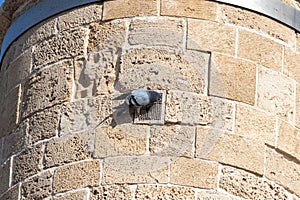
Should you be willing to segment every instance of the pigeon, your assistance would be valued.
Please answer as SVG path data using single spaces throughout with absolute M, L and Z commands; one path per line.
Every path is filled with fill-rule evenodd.
M 125 98 L 125 101 L 128 106 L 132 108 L 136 108 L 140 119 L 141 116 L 140 111 L 141 107 L 146 107 L 151 106 L 152 104 L 156 102 L 161 101 L 161 94 L 155 91 L 148 90 L 141 88 L 140 89 L 134 90 Z

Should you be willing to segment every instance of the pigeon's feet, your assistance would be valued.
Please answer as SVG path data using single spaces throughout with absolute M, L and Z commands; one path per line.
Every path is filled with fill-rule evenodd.
M 143 115 L 139 113 L 138 115 L 138 119 L 141 120 L 143 120 Z

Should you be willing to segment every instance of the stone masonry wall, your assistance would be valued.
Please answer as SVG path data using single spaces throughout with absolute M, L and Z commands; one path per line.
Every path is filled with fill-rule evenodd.
M 20 37 L 9 49 L 2 63 L 0 80 L 0 200 L 37 199 L 57 200 L 62 199 L 196 199 L 284 199 L 295 200 L 300 199 L 300 105 L 300 36 L 295 31 L 271 19 L 246 10 L 211 1 L 177 0 L 117 0 L 96 3 L 63 13 L 35 26 Z M 133 123 L 121 96 L 128 91 L 141 87 L 164 91 L 166 95 L 165 110 L 162 123 Z M 25 9 L 28 2 L 18 9 Z

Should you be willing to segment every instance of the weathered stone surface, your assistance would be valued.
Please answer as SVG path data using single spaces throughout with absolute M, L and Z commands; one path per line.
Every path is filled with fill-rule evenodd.
M 96 160 L 92 160 L 90 161 L 86 161 L 72 164 L 63 166 L 56 169 L 54 173 L 53 192 L 56 193 L 77 188 L 79 188 L 97 186 L 100 184 L 100 161 Z
M 157 15 L 158 10 L 157 5 L 157 0 L 137 0 L 133 2 L 134 1 L 126 0 L 118 0 L 114 1 L 108 1 L 104 2 L 104 7 L 103 20 L 107 20 L 111 19 L 129 17 L 136 16 L 140 16 Z
M 121 63 L 121 70 L 119 76 L 119 81 L 117 85 L 120 91 L 122 92 L 142 87 L 147 87 L 153 89 L 162 89 L 167 90 L 172 89 L 195 92 L 204 94 L 207 86 L 206 76 L 208 65 L 209 55 L 205 53 L 193 51 L 186 51 L 181 53 L 177 53 L 171 50 L 156 49 L 150 48 L 143 49 L 133 49 L 129 50 L 123 55 Z
M 3 138 L 2 157 L 2 161 L 4 161 L 9 158 L 9 157 L 22 151 L 23 149 L 26 145 L 26 123 L 21 123 L 16 129 L 12 131 L 12 133 L 4 137 Z M 1 158 L 0 160 L 1 162 Z
M 107 185 L 105 186 L 96 188 L 92 188 L 90 196 L 90 200 L 94 200 L 111 199 L 119 200 L 124 199 L 132 199 L 132 193 L 128 185 Z
M 241 198 L 230 196 L 232 195 L 224 194 L 219 192 L 211 191 L 198 191 L 197 196 L 197 200 L 238 200 Z
M 21 189 L 21 193 L 22 199 L 42 199 L 47 197 L 50 196 L 50 195 L 52 191 L 52 172 L 48 171 L 46 171 L 39 175 L 33 177 L 27 180 L 23 183 L 22 184 Z
M 94 98 L 88 98 L 70 103 L 67 103 L 62 106 L 61 129 L 61 134 L 67 134 L 79 132 L 84 130 L 93 129 L 98 126 L 108 125 L 112 123 L 112 98 L 107 95 L 101 95 Z
M 193 157 L 193 146 L 195 138 L 195 128 L 186 126 L 153 126 L 150 128 L 149 149 L 151 154 L 159 156 L 178 157 L 182 156 Z
M 266 112 L 259 110 L 254 107 L 241 105 L 242 104 L 237 104 L 236 109 L 235 132 L 235 133 L 244 137 L 255 139 L 261 141 L 270 145 L 275 146 L 276 135 L 275 131 L 276 125 L 276 118 L 270 114 Z
M 13 184 L 15 184 L 28 177 L 40 171 L 42 167 L 42 160 L 44 148 L 44 145 L 39 145 L 35 146 L 25 150 L 15 157 L 14 156 L 13 165 L 13 174 L 12 176 Z
M 224 4 L 223 6 L 222 4 L 222 20 L 228 23 L 253 29 L 267 34 L 277 39 L 279 39 L 285 42 L 290 45 L 294 45 L 295 43 L 295 31 L 281 23 L 278 22 L 265 16 L 236 7 L 230 6 Z
M 72 78 L 73 72 L 71 68 L 73 63 L 67 61 L 60 63 L 56 64 L 37 73 L 26 82 L 24 87 L 24 91 L 22 103 L 22 117 L 24 118 L 31 114 L 35 112 L 40 111 L 46 108 L 63 102 L 70 99 L 71 94 L 72 90 Z
M 245 138 L 241 136 L 224 132 L 217 130 L 203 128 L 197 127 L 196 150 L 196 157 L 201 158 L 218 161 L 227 164 L 239 167 L 262 175 L 264 168 L 264 143 L 261 141 L 253 139 Z
M 235 50 L 236 30 L 232 27 L 209 21 L 204 21 L 192 19 L 188 19 L 188 24 L 187 47 L 188 49 L 192 49 L 217 52 L 224 53 L 235 55 Z
M 148 185 L 139 185 L 137 188 L 136 192 L 135 197 L 136 200 L 153 199 L 177 199 L 194 200 L 195 198 L 195 192 L 192 188 L 173 186 L 168 186 Z
M 269 69 L 263 68 L 265 67 L 260 67 L 258 73 L 257 103 L 258 107 L 275 114 L 284 119 L 289 121 L 293 121 L 294 114 L 295 94 L 295 82 L 282 74 Z
M 9 187 L 10 170 L 11 164 L 11 160 L 8 160 L 0 166 L 0 197 Z
M 300 59 L 300 54 L 295 52 L 289 48 L 285 48 L 284 51 L 284 66 L 283 70 L 284 74 L 285 74 L 290 77 L 297 81 L 299 84 L 300 82 L 300 69 L 298 63 L 299 65 Z
M 2 42 L 7 30 L 9 27 L 11 23 L 11 20 L 9 19 L 1 13 L 0 17 L 0 21 L 1 25 L 3 25 L 0 31 L 0 47 L 2 44 Z
M 212 97 L 203 96 L 193 93 L 184 92 L 180 91 L 170 90 L 167 95 L 166 108 L 166 112 L 165 121 L 167 122 L 176 123 L 191 124 L 210 125 L 219 128 L 228 130 L 232 130 L 233 122 L 233 109 L 234 105 L 232 103 L 224 101 L 220 99 Z
M 273 41 L 272 40 L 257 34 L 243 30 L 239 30 L 238 52 L 238 56 L 244 58 L 249 59 L 259 64 L 277 71 L 280 71 L 282 66 L 282 58 L 283 60 L 282 53 L 282 45 Z
M 296 105 L 295 112 L 296 117 L 295 120 L 296 118 L 295 124 L 299 129 L 300 127 L 300 84 L 297 84 L 296 91 L 296 103 L 295 107 Z
M 212 58 L 212 62 L 210 70 L 210 76 L 209 91 L 210 95 L 214 95 L 231 99 L 254 105 L 255 98 L 256 84 L 256 65 L 241 59 L 236 58 L 217 54 L 213 54 Z
M 188 17 L 195 18 L 211 20 L 215 20 L 217 15 L 217 12 L 218 4 L 214 2 L 206 1 L 184 0 L 186 1 L 180 0 L 176 0 L 172 1 L 166 0 L 162 0 L 161 3 L 161 15 L 178 16 Z
M 85 42 L 87 35 L 87 29 L 80 29 L 76 30 L 70 31 L 65 31 L 47 40 L 45 40 L 36 46 L 33 54 L 34 62 L 34 71 L 40 68 L 44 65 L 50 63 L 56 62 L 63 59 L 71 58 L 77 56 L 83 55 L 86 53 L 85 46 Z
M 12 187 L 6 192 L 1 196 L 0 194 L 0 199 L 3 200 L 19 200 L 20 198 L 19 194 L 20 192 L 20 185 L 22 184 L 17 184 Z
M 107 157 L 121 155 L 141 155 L 146 153 L 147 134 L 148 130 L 147 126 L 142 125 L 122 124 L 115 127 L 101 127 L 96 129 L 95 144 L 95 151 L 94 156 L 98 158 L 102 158 Z
M 68 135 L 53 139 L 46 144 L 44 156 L 44 165 L 46 168 L 61 165 L 68 163 L 82 160 L 86 159 L 91 158 L 93 152 L 94 146 L 94 134 L 91 130 L 90 132 L 86 132 L 80 133 L 73 135 Z
M 216 189 L 217 184 L 218 164 L 214 162 L 205 161 L 201 160 L 182 157 L 180 157 L 171 163 L 171 168 L 170 183 L 175 184 L 188 186 L 204 188 L 211 189 Z
M 87 199 L 88 195 L 88 191 L 86 190 L 80 190 L 73 192 L 69 192 L 57 195 L 58 196 L 52 196 L 54 197 L 50 199 L 52 200 L 76 200 L 74 199 L 78 200 L 82 200 Z M 91 198 L 89 199 L 91 200 Z
M 102 12 L 102 5 L 97 5 L 101 3 L 99 2 L 100 3 L 88 5 L 71 11 L 67 11 L 67 12 L 59 16 L 58 17 L 58 30 L 60 31 L 69 30 L 75 27 L 81 26 L 92 23 L 92 22 L 99 21 L 101 20 Z
M 0 122 L 1 120 L 0 127 L 0 136 L 5 136 L 9 134 L 12 130 L 16 128 L 19 120 L 19 109 L 20 105 L 21 89 L 21 85 L 19 85 L 15 88 L 4 98 L 0 108 Z
M 11 63 L 6 73 L 7 73 L 7 83 L 6 94 L 10 92 L 10 90 L 14 88 L 18 84 L 22 81 L 30 74 L 32 65 L 32 49 L 29 49 L 22 54 Z
M 295 157 L 299 160 L 300 160 L 300 136 L 300 130 L 288 123 L 281 120 L 279 120 L 278 129 L 278 148 L 283 151 Z
M 283 188 L 268 180 L 254 175 L 245 171 L 240 170 L 229 167 L 224 167 L 221 172 L 220 183 L 220 187 L 230 194 L 235 195 L 244 199 L 288 199 L 287 192 Z
M 267 149 L 266 152 L 266 167 L 265 176 L 269 179 L 274 181 L 277 183 L 286 187 L 295 194 L 299 196 L 300 194 L 299 187 L 300 189 L 300 176 L 299 174 L 300 170 L 300 166 L 292 160 L 287 158 L 271 149 Z
M 184 24 L 183 20 L 166 19 L 151 18 L 147 20 L 134 20 L 130 23 L 129 30 L 128 41 L 130 45 L 137 45 L 158 46 L 169 46 L 177 48 L 183 48 Z
M 147 155 L 141 156 L 131 156 L 117 157 L 107 158 L 104 160 L 103 183 L 106 184 L 112 184 L 116 183 L 118 184 L 123 183 L 127 184 L 136 183 L 168 183 L 168 170 L 169 160 L 168 158 L 158 157 Z
M 49 139 L 53 137 L 57 136 L 58 132 L 59 120 L 60 106 L 55 106 L 48 109 L 46 109 L 40 112 L 38 112 L 30 116 L 29 120 L 28 118 L 29 123 L 28 136 L 28 142 L 29 144 L 33 144 L 37 142 L 45 139 Z

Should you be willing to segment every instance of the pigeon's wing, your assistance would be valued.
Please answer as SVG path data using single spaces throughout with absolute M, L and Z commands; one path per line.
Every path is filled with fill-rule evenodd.
M 132 95 L 136 102 L 141 106 L 148 105 L 150 102 L 150 98 L 147 90 L 143 89 L 140 89 L 132 91 L 131 95 Z

